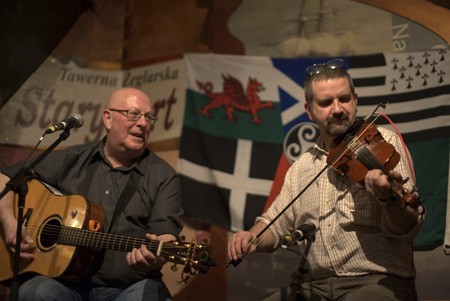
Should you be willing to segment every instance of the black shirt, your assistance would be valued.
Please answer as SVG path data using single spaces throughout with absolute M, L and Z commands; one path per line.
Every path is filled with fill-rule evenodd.
M 90 201 L 94 201 L 100 204 L 105 210 L 105 229 L 109 229 L 112 216 L 118 199 L 127 183 L 131 173 L 136 173 L 137 183 L 137 192 L 133 193 L 124 210 L 118 216 L 111 228 L 111 233 L 135 237 L 144 237 L 146 232 L 158 235 L 165 234 L 171 234 L 178 237 L 182 227 L 180 219 L 182 214 L 179 180 L 177 174 L 167 163 L 152 152 L 147 150 L 129 166 L 116 168 L 112 168 L 103 152 L 104 140 L 83 145 L 72 146 L 61 151 L 54 151 L 42 160 L 34 169 L 39 179 L 55 187 L 64 194 L 69 195 L 77 194 L 83 196 Z M 124 252 L 116 251 L 106 251 L 104 260 L 96 274 L 92 278 L 92 283 L 96 285 L 119 286 L 127 286 L 144 278 L 160 276 L 160 272 L 147 274 L 135 271 L 128 267 Z M 18 165 L 2 169 L 3 173 L 11 177 L 15 174 Z

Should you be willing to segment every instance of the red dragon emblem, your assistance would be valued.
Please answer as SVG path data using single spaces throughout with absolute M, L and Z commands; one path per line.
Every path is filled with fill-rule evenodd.
M 212 100 L 197 111 L 211 119 L 212 115 L 209 111 L 222 107 L 224 107 L 227 119 L 233 122 L 237 122 L 237 118 L 233 114 L 235 110 L 238 110 L 251 113 L 252 117 L 251 121 L 259 126 L 262 122 L 258 115 L 258 111 L 262 109 L 273 109 L 273 103 L 268 101 L 261 101 L 258 95 L 259 92 L 265 89 L 262 83 L 253 78 L 249 78 L 245 94 L 243 86 L 239 80 L 229 75 L 227 76 L 221 75 L 224 80 L 223 85 L 223 92 L 213 93 L 213 84 L 209 81 L 205 83 L 197 81 L 197 84 L 200 90 L 204 91 L 204 94 Z

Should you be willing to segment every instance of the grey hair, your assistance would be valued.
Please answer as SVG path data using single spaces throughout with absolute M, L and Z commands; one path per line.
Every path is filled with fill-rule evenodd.
M 339 68 L 331 68 L 326 65 L 320 65 L 315 67 L 315 72 L 306 77 L 304 83 L 304 87 L 305 99 L 307 103 L 311 104 L 313 100 L 312 81 L 320 81 L 324 80 L 342 78 L 346 78 L 350 86 L 351 92 L 354 96 L 355 90 L 353 81 L 351 77 L 347 71 L 343 69 Z

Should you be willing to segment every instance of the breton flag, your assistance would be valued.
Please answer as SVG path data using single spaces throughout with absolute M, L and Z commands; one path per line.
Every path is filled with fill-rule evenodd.
M 185 57 L 188 84 L 184 125 L 180 145 L 180 172 L 184 207 L 188 216 L 233 230 L 246 229 L 252 225 L 256 216 L 262 213 L 276 196 L 281 186 L 286 170 L 295 159 L 313 145 L 318 135 L 317 127 L 310 122 L 304 111 L 304 92 L 302 87 L 307 66 L 317 63 L 323 63 L 332 58 L 274 59 L 263 57 L 209 55 L 189 55 Z M 432 50 L 423 52 L 401 53 L 384 53 L 362 56 L 341 57 L 354 80 L 359 99 L 358 114 L 364 116 L 370 114 L 379 103 L 388 103 L 385 113 L 395 122 L 407 144 L 415 163 L 416 181 L 427 210 L 424 228 L 416 241 L 417 246 L 436 245 L 444 240 L 446 209 L 448 198 L 449 176 L 450 83 L 449 79 L 450 65 L 447 50 Z M 253 93 L 260 102 L 272 102 L 274 106 L 253 110 L 261 121 L 259 125 L 253 121 L 254 115 L 249 105 L 252 100 L 250 80 L 255 79 L 265 88 Z M 225 94 L 236 101 L 227 104 L 227 98 L 219 98 Z M 377 125 L 390 127 L 383 120 L 377 119 Z
M 450 60 L 447 50 L 431 50 L 422 52 L 402 53 L 383 53 L 371 55 L 344 57 L 345 67 L 353 78 L 358 98 L 358 115 L 362 117 L 370 114 L 379 103 L 388 103 L 385 113 L 395 123 L 404 139 L 413 158 L 415 168 L 416 182 L 420 189 L 419 193 L 426 206 L 427 214 L 424 226 L 414 244 L 419 247 L 435 246 L 443 242 L 450 248 L 450 210 L 447 218 L 448 222 L 446 232 L 446 208 L 450 201 L 449 192 L 450 184 L 449 180 L 450 114 Z M 293 95 L 280 84 L 280 103 L 284 135 L 284 151 L 271 194 L 265 207 L 267 208 L 276 196 L 287 169 L 294 160 L 310 147 L 317 137 L 317 129 L 309 121 L 304 110 L 304 95 Z M 273 59 L 273 66 L 301 85 L 305 76 L 304 70 L 312 64 L 327 62 L 330 58 L 319 58 L 315 59 Z M 386 120 L 377 119 L 377 125 L 389 127 Z

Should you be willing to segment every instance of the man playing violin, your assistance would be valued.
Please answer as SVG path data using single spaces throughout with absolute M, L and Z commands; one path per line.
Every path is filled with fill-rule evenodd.
M 314 224 L 318 230 L 307 256 L 308 268 L 295 295 L 297 300 L 417 300 L 414 281 L 415 275 L 412 246 L 413 240 L 419 232 L 424 218 L 422 206 L 409 206 L 392 190 L 392 183 L 403 183 L 403 179 L 412 178 L 413 171 L 408 168 L 409 152 L 403 147 L 399 138 L 395 133 L 383 128 L 378 128 L 385 141 L 392 145 L 402 156 L 393 170 L 369 169 L 361 182 L 357 183 L 332 168 L 328 168 L 305 190 L 312 181 L 326 166 L 329 152 L 338 146 L 338 138 L 345 134 L 356 121 L 358 99 L 351 76 L 342 68 L 343 60 L 334 60 L 324 64 L 317 64 L 308 68 L 304 85 L 306 102 L 305 109 L 310 119 L 317 123 L 321 135 L 314 146 L 294 162 L 286 174 L 281 192 L 266 212 L 256 219 L 255 225 L 248 231 L 240 231 L 230 237 L 228 245 L 228 257 L 235 262 L 254 252 L 272 252 L 283 243 L 283 237 L 305 224 Z M 289 207 L 285 209 L 303 189 L 304 193 Z M 404 183 L 406 189 L 412 189 L 414 184 L 410 181 Z M 306 239 L 300 243 L 300 249 L 304 250 Z

